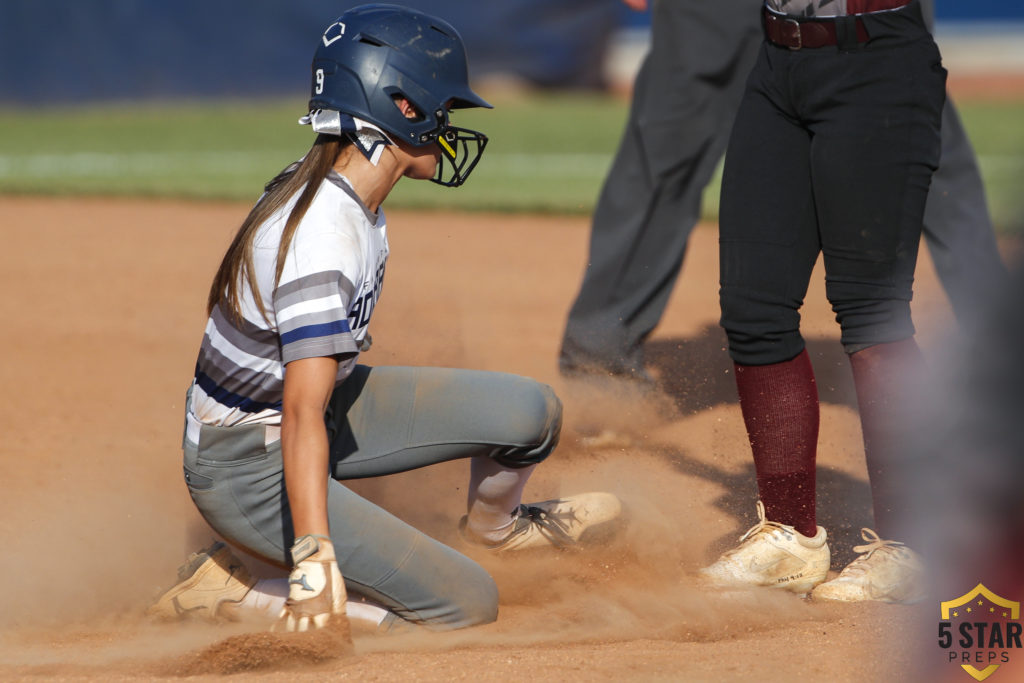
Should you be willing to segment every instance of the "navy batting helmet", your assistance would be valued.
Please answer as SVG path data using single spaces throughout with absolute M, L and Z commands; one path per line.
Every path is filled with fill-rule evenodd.
M 437 144 L 443 153 L 434 182 L 448 186 L 461 186 L 478 161 L 488 139 L 480 132 L 450 126 L 449 109 L 492 106 L 469 88 L 465 48 L 457 31 L 447 22 L 410 8 L 384 4 L 370 4 L 356 7 L 344 13 L 324 31 L 313 58 L 311 110 L 337 111 L 368 122 L 380 128 L 391 137 L 417 147 Z M 421 115 L 410 120 L 396 107 L 395 99 L 406 98 Z

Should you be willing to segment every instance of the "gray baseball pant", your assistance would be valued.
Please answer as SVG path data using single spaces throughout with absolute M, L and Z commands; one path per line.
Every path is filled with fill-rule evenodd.
M 438 629 L 458 628 L 493 621 L 497 613 L 497 588 L 488 573 L 474 561 L 437 541 L 345 487 L 340 480 L 382 476 L 455 459 L 486 455 L 512 468 L 542 461 L 556 447 L 561 423 L 561 403 L 550 388 L 532 380 L 508 374 L 457 369 L 361 366 L 334 392 L 325 418 L 331 443 L 328 509 L 331 536 L 348 592 L 374 600 L 406 621 Z M 211 527 L 230 541 L 271 563 L 289 567 L 293 533 L 283 474 L 280 440 L 267 444 L 264 426 L 215 427 L 202 425 L 198 444 L 184 439 L 184 476 L 194 502 Z

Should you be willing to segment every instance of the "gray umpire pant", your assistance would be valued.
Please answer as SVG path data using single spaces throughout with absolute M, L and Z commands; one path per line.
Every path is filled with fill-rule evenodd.
M 602 188 L 593 217 L 588 263 L 581 289 L 571 309 L 562 344 L 559 366 L 565 371 L 596 368 L 627 376 L 644 371 L 641 344 L 659 322 L 680 270 L 690 233 L 700 216 L 702 194 L 722 156 L 746 77 L 754 62 L 761 35 L 758 0 L 655 0 L 653 8 L 652 45 L 636 78 L 630 114 L 614 161 Z
M 331 537 L 348 592 L 377 601 L 408 622 L 438 629 L 458 628 L 493 621 L 497 613 L 497 588 L 488 573 L 471 559 L 437 541 L 345 487 L 340 480 L 382 476 L 459 458 L 489 456 L 512 468 L 542 461 L 556 446 L 561 424 L 561 404 L 549 386 L 509 374 L 455 369 L 357 366 L 352 375 L 333 393 L 326 417 L 331 446 L 327 504 Z M 294 535 L 284 481 L 280 440 L 269 443 L 263 425 L 220 427 L 201 425 L 197 442 L 184 439 L 184 473 L 192 499 L 211 527 L 231 542 L 272 563 L 287 567 Z
M 978 162 L 955 106 L 947 94 L 942 120 L 942 147 L 940 164 L 933 176 L 924 216 L 924 237 L 932 257 L 937 273 L 960 323 L 969 327 L 977 324 L 981 312 L 1009 286 L 1009 274 L 999 253 Z M 930 29 L 934 26 L 934 0 L 921 0 L 923 16 Z
M 651 48 L 638 74 L 627 125 L 594 211 L 587 266 L 581 288 L 570 310 L 558 362 L 564 373 L 580 369 L 597 369 L 628 376 L 643 371 L 642 344 L 660 320 L 679 273 L 690 233 L 700 216 L 702 196 L 726 145 L 746 79 L 752 67 L 762 38 L 758 0 L 654 0 Z M 952 102 L 947 97 L 942 126 L 942 162 L 933 177 L 924 217 L 924 235 L 941 281 L 960 321 L 968 324 L 979 305 L 1005 286 L 1006 272 L 998 250 L 975 155 Z M 933 0 L 921 2 L 929 26 L 933 15 Z

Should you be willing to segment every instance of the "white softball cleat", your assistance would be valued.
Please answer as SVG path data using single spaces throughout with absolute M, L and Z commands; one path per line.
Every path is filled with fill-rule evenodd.
M 699 575 L 712 586 L 753 587 L 774 587 L 804 595 L 825 580 L 830 564 L 830 553 L 825 529 L 819 526 L 813 539 L 802 535 L 791 526 L 767 520 L 762 502 L 758 500 L 757 507 L 759 521 L 741 537 L 737 547 L 724 553 L 715 563 L 700 570 Z
M 489 543 L 474 536 L 467 526 L 467 518 L 463 516 L 459 526 L 463 538 L 472 545 L 482 546 L 495 553 L 501 553 L 540 548 L 569 548 L 582 546 L 605 540 L 613 535 L 620 527 L 622 520 L 622 506 L 620 500 L 612 494 L 603 492 L 591 492 L 540 502 L 520 505 L 514 515 L 514 522 L 508 536 L 495 543 Z
M 878 601 L 888 603 L 912 604 L 924 600 L 925 594 L 923 565 L 918 555 L 901 543 L 882 539 L 872 529 L 862 528 L 861 534 L 867 545 L 854 546 L 854 551 L 861 554 L 835 578 L 816 587 L 810 596 L 814 599 L 852 602 L 859 601 Z
M 236 621 L 240 618 L 234 609 L 256 583 L 244 565 L 236 558 L 227 545 L 219 541 L 206 548 L 190 555 L 186 563 L 178 569 L 178 583 L 162 594 L 146 612 L 150 616 L 165 619 L 199 618 L 203 619 Z

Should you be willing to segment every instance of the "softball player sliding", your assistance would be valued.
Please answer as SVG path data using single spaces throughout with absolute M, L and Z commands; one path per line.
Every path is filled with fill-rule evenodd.
M 322 34 L 313 60 L 311 112 L 301 120 L 319 134 L 307 155 L 273 179 L 238 231 L 212 283 L 208 303 L 209 316 L 187 402 L 184 447 L 185 480 L 195 504 L 212 528 L 232 543 L 269 562 L 292 568 L 289 578 L 254 580 L 226 546 L 218 543 L 192 556 L 179 572 L 179 583 L 159 598 L 150 613 L 170 617 L 188 613 L 232 619 L 249 614 L 279 614 L 278 628 L 304 630 L 346 615 L 386 629 L 403 622 L 445 630 L 493 621 L 497 614 L 497 592 L 492 578 L 475 562 L 404 523 L 338 482 L 342 480 L 385 475 L 459 458 L 471 459 L 467 511 L 459 526 L 465 541 L 497 552 L 572 545 L 609 528 L 621 512 L 619 501 L 609 493 L 589 493 L 528 505 L 519 502 L 529 475 L 557 444 L 562 408 L 551 388 L 514 375 L 454 369 L 362 366 L 356 362 L 370 340 L 366 330 L 382 288 L 388 246 L 382 202 L 400 178 L 429 179 L 446 186 L 461 186 L 475 166 L 488 140 L 480 133 L 450 125 L 450 109 L 491 106 L 469 88 L 464 44 L 450 24 L 417 11 L 392 5 L 365 5 L 346 12 Z

